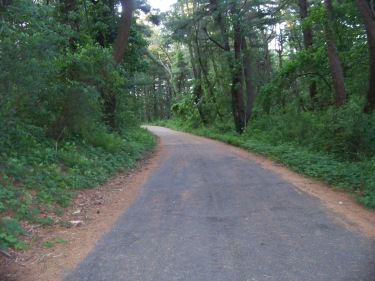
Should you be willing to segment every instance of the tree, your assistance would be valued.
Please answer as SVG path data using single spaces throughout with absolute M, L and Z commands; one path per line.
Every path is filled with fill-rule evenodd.
M 374 19 L 375 21 L 374 11 L 371 9 L 370 4 L 371 0 L 356 0 L 356 4 L 360 12 L 364 26 L 366 31 L 368 44 L 369 54 L 369 77 L 367 97 L 367 104 L 365 108 L 366 111 L 369 112 L 373 111 L 375 108 L 375 24 Z
M 249 58 L 244 31 L 245 31 L 243 23 L 245 14 L 244 13 L 246 2 L 240 5 L 235 1 L 232 1 L 227 4 L 216 0 L 210 0 L 210 7 L 211 15 L 213 18 L 221 33 L 221 38 L 220 42 L 211 36 L 208 31 L 204 29 L 208 39 L 225 52 L 232 55 L 227 57 L 227 63 L 229 67 L 231 75 L 231 91 L 232 113 L 236 130 L 237 132 L 242 133 L 250 117 L 253 104 L 254 95 L 251 83 L 251 75 Z M 230 35 L 232 32 L 233 49 L 230 44 Z M 225 10 L 229 11 L 228 18 L 224 18 Z M 247 97 L 245 101 L 243 93 L 244 88 L 246 91 Z
M 130 30 L 134 5 L 133 0 L 122 0 L 121 3 L 122 7 L 122 11 L 120 20 L 118 25 L 118 29 L 117 36 L 115 40 L 113 48 L 114 50 L 114 60 L 116 64 L 120 63 L 124 55 L 127 46 L 128 40 L 130 34 Z
M 334 103 L 335 107 L 341 107 L 345 102 L 346 96 L 345 87 L 344 76 L 340 60 L 336 46 L 335 42 L 333 29 L 332 24 L 332 15 L 333 9 L 332 4 L 332 0 L 325 0 L 326 8 L 326 13 L 324 25 L 326 42 L 327 53 L 329 62 L 329 66 L 333 82 L 334 88 Z
M 313 41 L 312 28 L 307 24 L 303 21 L 308 17 L 308 5 L 307 0 L 299 0 L 298 2 L 300 10 L 300 16 L 302 23 L 303 36 L 305 49 L 307 52 L 312 45 L 313 45 Z M 317 103 L 317 85 L 315 81 L 311 81 L 310 85 L 309 86 L 309 91 L 310 97 L 313 103 Z

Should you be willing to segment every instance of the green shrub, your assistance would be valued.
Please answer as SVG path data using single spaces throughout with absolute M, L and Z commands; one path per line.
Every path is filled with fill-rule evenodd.
M 0 221 L 0 249 L 6 249 L 9 247 L 13 247 L 16 249 L 20 249 L 25 247 L 25 245 L 16 235 L 23 234 L 25 233 L 19 223 L 15 220 L 9 217 L 3 217 Z
M 292 109 L 288 111 L 273 115 L 265 114 L 251 121 L 246 131 L 245 135 L 250 138 L 265 141 L 274 145 L 278 145 L 284 143 L 294 143 L 313 150 L 331 154 L 338 159 L 357 161 L 363 159 L 371 159 L 375 154 L 375 119 L 375 114 L 367 114 L 363 113 L 363 105 L 349 101 L 348 104 L 339 109 L 327 108 L 329 109 L 315 112 L 303 111 L 298 112 Z

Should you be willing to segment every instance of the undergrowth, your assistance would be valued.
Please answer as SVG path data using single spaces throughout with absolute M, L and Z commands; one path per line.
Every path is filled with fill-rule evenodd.
M 122 136 L 115 134 L 106 134 L 98 135 L 88 143 L 81 139 L 72 138 L 57 142 L 52 139 L 46 139 L 38 128 L 30 127 L 21 134 L 19 129 L 16 135 L 2 138 L 0 144 L 0 249 L 11 247 L 18 249 L 26 247 L 19 235 L 25 234 L 19 223 L 20 220 L 26 220 L 40 224 L 44 226 L 55 223 L 52 219 L 41 216 L 41 210 L 51 210 L 56 214 L 61 213 L 63 208 L 69 205 L 77 189 L 90 188 L 103 183 L 114 173 L 128 169 L 133 166 L 142 155 L 145 150 L 149 149 L 155 145 L 155 140 L 152 134 L 144 129 L 132 129 Z

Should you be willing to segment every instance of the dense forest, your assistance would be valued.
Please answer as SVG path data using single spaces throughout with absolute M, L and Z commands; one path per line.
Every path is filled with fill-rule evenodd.
M 300 172 L 346 189 L 367 207 L 375 207 L 375 0 L 178 0 L 170 11 L 163 13 L 150 7 L 146 0 L 0 0 L 0 229 L 0 248 L 25 246 L 18 237 L 24 231 L 18 221 L 27 220 L 44 225 L 57 223 L 42 214 L 47 208 L 58 214 L 70 201 L 76 189 L 92 187 L 107 180 L 112 173 L 131 167 L 144 151 L 155 145 L 154 137 L 139 125 L 152 122 L 216 138 L 269 156 Z
M 268 156 L 283 163 L 299 172 L 345 189 L 368 207 L 375 207 L 375 13 L 373 0 L 310 0 L 257 0 L 229 1 L 217 0 L 201 1 L 185 0 L 176 2 L 172 11 L 162 17 L 162 23 L 149 47 L 151 54 L 158 59 L 153 66 L 162 73 L 147 73 L 155 82 L 140 90 L 145 98 L 143 119 L 150 121 L 166 118 L 173 121 L 157 123 L 218 139 Z M 162 64 L 164 70 L 157 65 Z

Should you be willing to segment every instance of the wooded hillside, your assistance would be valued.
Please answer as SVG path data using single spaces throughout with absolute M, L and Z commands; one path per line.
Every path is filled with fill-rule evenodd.
M 27 220 L 44 225 L 56 223 L 42 213 L 47 210 L 57 213 L 69 203 L 76 189 L 92 187 L 106 180 L 113 173 L 131 166 L 141 153 L 155 144 L 154 136 L 139 127 L 142 122 L 154 122 L 220 139 L 251 150 L 266 154 L 300 172 L 346 189 L 367 207 L 375 207 L 375 0 L 178 0 L 171 11 L 165 13 L 152 9 L 145 0 L 0 0 L 0 219 L 0 248 L 25 247 L 17 237 L 23 232 L 18 221 Z

